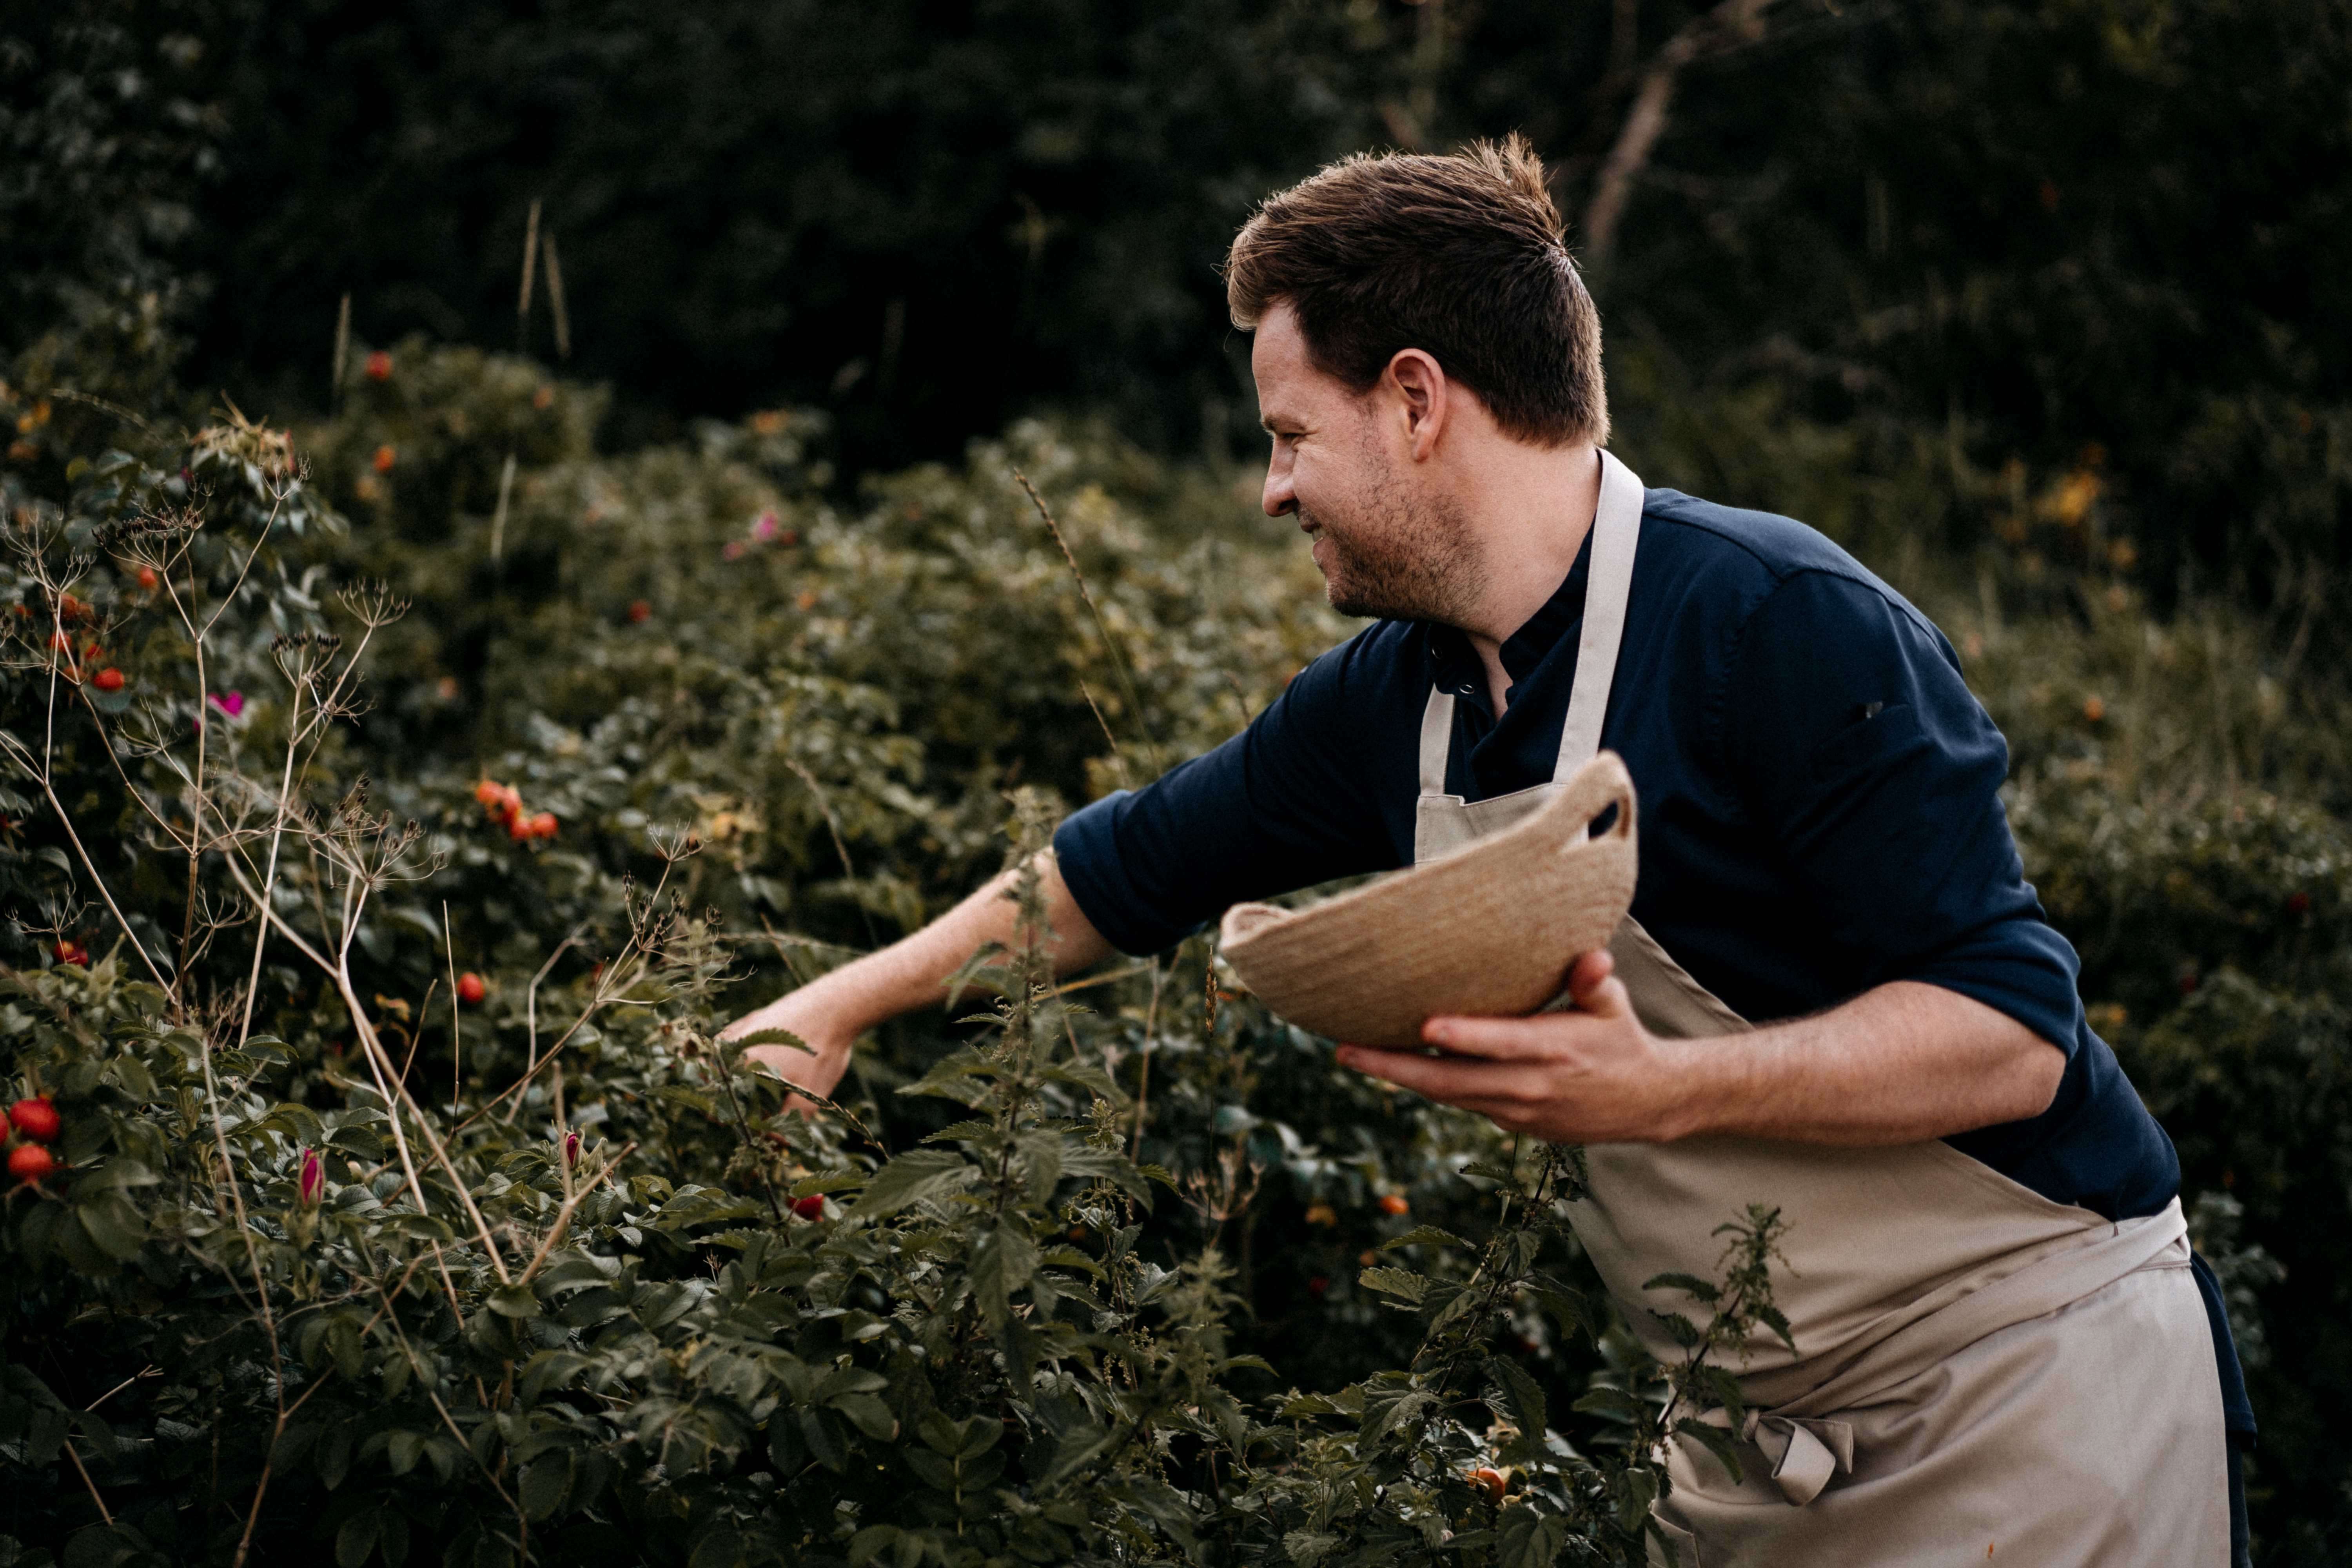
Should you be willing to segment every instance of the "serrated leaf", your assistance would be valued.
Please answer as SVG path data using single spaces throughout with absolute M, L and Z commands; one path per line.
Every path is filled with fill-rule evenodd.
M 1507 1357 L 1495 1357 L 1488 1363 L 1488 1370 L 1504 1390 L 1511 1406 L 1515 1421 L 1523 1437 L 1531 1439 L 1539 1445 L 1548 1425 L 1548 1402 L 1545 1394 L 1526 1371 Z
M 943 1196 L 969 1184 L 979 1173 L 958 1151 L 919 1149 L 897 1155 L 869 1181 L 850 1212 L 852 1217 L 872 1220 L 887 1217 L 923 1199 Z
M 1686 1273 L 1670 1272 L 1658 1275 L 1645 1281 L 1642 1288 L 1645 1291 L 1669 1288 L 1678 1290 L 1705 1304 L 1712 1304 L 1720 1298 L 1720 1289 L 1716 1284 Z
M 1686 1349 L 1696 1345 L 1702 1337 L 1700 1331 L 1689 1319 L 1679 1313 L 1654 1313 L 1653 1315 L 1676 1342 L 1680 1345 Z
M 1684 1417 L 1675 1423 L 1675 1433 L 1700 1441 L 1723 1462 L 1736 1483 L 1742 1479 L 1743 1468 L 1732 1436 L 1727 1430 L 1694 1417 Z
M 771 1045 L 783 1046 L 813 1055 L 817 1053 L 801 1038 L 791 1031 L 780 1028 L 766 1028 L 734 1037 L 729 1042 L 740 1048 Z
M 1448 1247 L 1467 1247 L 1469 1243 L 1433 1226 L 1422 1224 L 1403 1235 L 1381 1243 L 1381 1250 L 1390 1250 L 1411 1246 L 1432 1246 Z
M 1410 1270 L 1382 1268 L 1366 1268 L 1360 1273 L 1359 1283 L 1367 1289 L 1403 1299 L 1415 1304 L 1423 1302 L 1430 1283 L 1423 1276 Z
M 1011 1218 L 982 1237 L 974 1249 L 970 1268 L 975 1300 L 991 1327 L 1001 1327 L 1009 1318 L 1011 1293 L 1026 1286 L 1039 1265 L 1039 1251 L 1026 1226 Z
M 1625 1390 L 1603 1387 L 1590 1390 L 1575 1401 L 1572 1408 L 1580 1413 L 1611 1415 L 1630 1418 L 1639 1417 L 1643 1408 L 1641 1400 Z

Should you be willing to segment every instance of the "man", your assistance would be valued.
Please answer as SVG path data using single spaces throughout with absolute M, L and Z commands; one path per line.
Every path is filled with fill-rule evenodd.
M 2243 1552 L 2242 1506 L 2223 1429 L 2252 1427 L 2210 1273 L 2191 1273 L 2171 1148 L 2083 1016 L 2073 951 L 2042 920 L 1997 800 L 2007 752 L 1938 632 L 1898 595 L 1801 524 L 1642 487 L 1609 455 L 1597 315 L 1566 252 L 1540 166 L 1517 139 L 1452 157 L 1352 158 L 1269 200 L 1234 240 L 1226 276 L 1273 446 L 1263 505 L 1306 531 L 1333 606 L 1377 624 L 1311 665 L 1243 734 L 1140 791 L 1103 799 L 1065 822 L 1042 868 L 1062 967 L 1164 948 L 1237 900 L 1449 854 L 1538 806 L 1599 745 L 1621 754 L 1637 788 L 1643 868 L 1631 917 L 1616 941 L 1570 972 L 1571 1010 L 1522 1019 L 1433 1017 L 1423 1034 L 1441 1057 L 1341 1046 L 1341 1061 L 1516 1130 L 1588 1145 L 1593 1193 L 1576 1211 L 1578 1231 L 1636 1331 L 1667 1352 L 1642 1282 L 1667 1270 L 1712 1271 L 1716 1226 L 1748 1200 L 1777 1203 L 1790 1222 L 1780 1289 L 1797 1348 L 1760 1347 L 1746 1368 L 1745 1480 L 1695 1446 L 1677 1452 L 1662 1527 L 1706 1564 L 2217 1563 Z M 734 1026 L 792 1028 L 817 1052 L 761 1051 L 786 1077 L 830 1090 L 859 1032 L 938 998 L 940 981 L 982 942 L 1012 935 L 1002 879 L 924 931 L 784 997 Z

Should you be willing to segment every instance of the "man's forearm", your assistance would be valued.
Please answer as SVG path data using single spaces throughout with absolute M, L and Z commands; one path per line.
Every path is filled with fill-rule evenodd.
M 845 1064 L 850 1042 L 866 1031 L 898 1015 L 944 1002 L 942 983 L 985 943 L 1014 944 L 1018 910 L 1011 893 L 1018 870 L 1002 873 L 940 918 L 887 948 L 869 953 L 736 1021 L 726 1032 L 732 1037 L 766 1028 L 786 1028 L 806 1041 L 818 1058 L 783 1046 L 754 1047 L 750 1053 L 793 1080 L 828 1093 Z M 1049 852 L 1039 858 L 1056 973 L 1085 967 L 1111 951 L 1068 891 Z
M 1999 1011 L 1940 987 L 1906 981 L 1883 985 L 1827 1014 L 1748 1033 L 1696 1040 L 1660 1039 L 1640 1025 L 1604 952 L 1580 959 L 1570 979 L 1578 1011 L 1525 1018 L 1437 1017 L 1424 1025 L 1424 1038 L 1448 1056 L 1342 1047 L 1341 1061 L 1443 1102 L 1486 1113 L 1505 1128 L 1557 1142 L 1666 1142 L 1720 1134 L 1859 1147 L 1921 1142 L 2036 1115 L 2048 1107 L 2063 1075 L 2065 1058 L 2054 1047 Z
M 1830 1012 L 1745 1034 L 1706 1040 L 1662 1042 L 1684 1080 L 1680 1106 L 1670 1114 L 1668 1136 L 1731 1135 L 1860 1147 L 1922 1142 L 2032 1116 L 2046 1109 L 2057 1089 L 2065 1058 L 2014 1018 L 1957 993 L 1920 983 L 1895 982 L 1874 989 Z

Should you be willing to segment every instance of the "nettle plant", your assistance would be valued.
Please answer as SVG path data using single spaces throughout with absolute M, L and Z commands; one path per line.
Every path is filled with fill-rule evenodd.
M 1560 1214 L 1581 1180 L 1575 1149 L 1520 1148 L 1462 1168 L 1460 1183 L 1495 1218 L 1475 1245 L 1426 1224 L 1391 1239 L 1354 1287 L 1412 1326 L 1410 1362 L 1332 1392 L 1302 1394 L 1233 1342 L 1249 1317 L 1222 1246 L 1264 1173 L 1244 1127 L 1183 1175 L 1139 1163 L 1145 1110 L 1117 1080 L 1133 1017 L 1089 1013 L 1050 973 L 1035 875 L 1018 879 L 1019 942 L 977 954 L 953 982 L 977 1031 L 898 1092 L 951 1107 L 950 1121 L 900 1150 L 844 1105 L 801 1116 L 772 1074 L 716 1037 L 740 963 L 719 920 L 676 892 L 701 844 L 656 835 L 644 881 L 528 843 L 538 895 L 578 925 L 523 991 L 521 1027 L 465 1028 L 483 984 L 457 972 L 456 912 L 415 913 L 451 877 L 446 835 L 373 805 L 415 786 L 344 774 L 369 647 L 403 608 L 382 590 L 329 595 L 306 543 L 343 525 L 316 500 L 285 437 L 233 415 L 196 436 L 177 472 L 117 454 L 78 472 L 70 507 L 11 498 L 5 875 L 36 960 L 0 973 L 0 1068 L 17 1110 L 0 1225 L 0 1568 L 333 1560 L 362 1564 L 1204 1563 L 1640 1563 L 1668 1434 L 1721 1447 L 1701 1412 L 1738 1401 L 1726 1365 L 1774 1314 L 1766 1274 L 1779 1222 L 1762 1211 L 1729 1226 L 1724 1281 L 1674 1280 L 1695 1302 L 1683 1363 L 1660 1368 L 1566 1278 L 1577 1261 Z M 1602 1438 L 1580 1453 L 1555 1427 L 1524 1358 L 1534 1336 L 1592 1334 L 1610 1371 L 1579 1405 Z M 1163 1105 L 1213 1100 L 1248 1044 L 1285 1034 L 1241 997 L 1192 1050 L 1164 1049 Z M 438 966 L 419 1006 L 378 990 L 401 943 Z M 1011 853 L 1027 865 L 1054 817 L 1046 796 L 1014 794 Z M 1154 1205 L 1194 1211 L 1190 1233 L 1153 1222 Z

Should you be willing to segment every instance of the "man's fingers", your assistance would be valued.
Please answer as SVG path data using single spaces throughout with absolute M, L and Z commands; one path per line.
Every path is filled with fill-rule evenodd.
M 1427 1043 L 1455 1054 L 1496 1062 L 1545 1060 L 1556 1054 L 1554 1037 L 1564 1021 L 1556 1015 L 1529 1019 L 1440 1016 L 1425 1021 L 1422 1037 Z
M 1339 1058 L 1343 1064 L 1445 1104 L 1461 1104 L 1470 1100 L 1523 1102 L 1530 1091 L 1525 1072 L 1514 1065 L 1433 1058 L 1417 1054 L 1349 1046 L 1341 1047 Z

